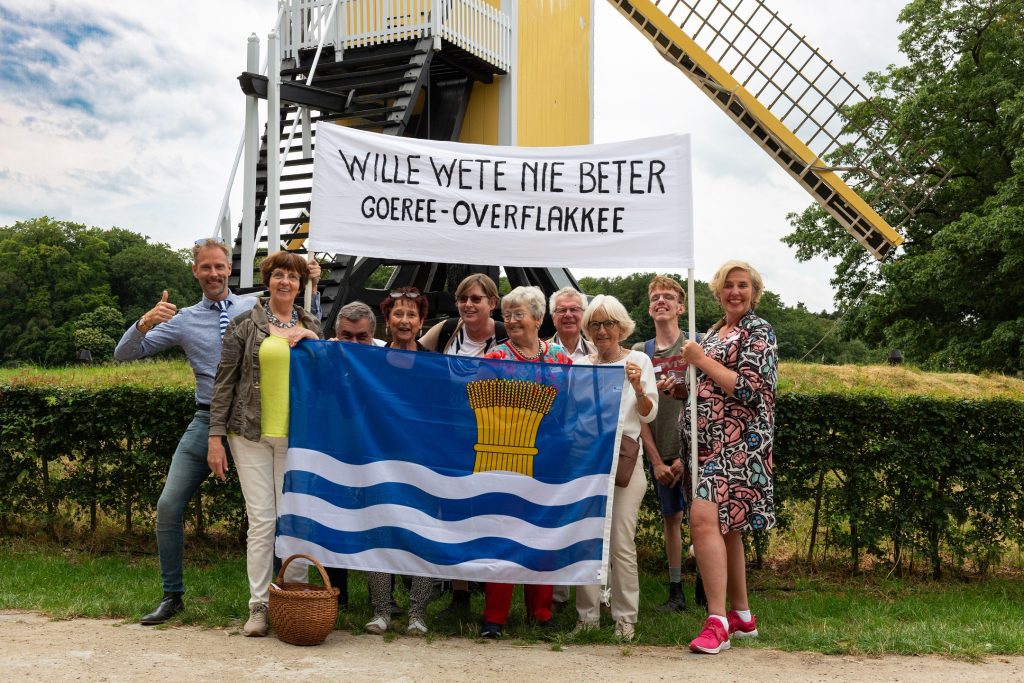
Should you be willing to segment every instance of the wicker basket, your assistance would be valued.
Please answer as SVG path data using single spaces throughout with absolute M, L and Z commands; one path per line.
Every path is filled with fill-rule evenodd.
M 333 629 L 337 615 L 337 599 L 340 589 L 332 587 L 323 566 L 314 558 L 305 554 L 295 554 L 286 559 L 281 566 L 276 582 L 269 587 L 269 616 L 274 632 L 279 640 L 294 645 L 319 645 Z M 297 558 L 307 559 L 317 567 L 324 585 L 294 582 L 284 583 L 285 571 L 289 564 Z

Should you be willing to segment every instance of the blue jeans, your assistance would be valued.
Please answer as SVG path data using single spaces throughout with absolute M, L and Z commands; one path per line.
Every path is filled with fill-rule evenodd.
M 207 457 L 210 415 L 208 411 L 197 410 L 193 419 L 182 436 L 174 453 L 165 484 L 157 504 L 156 533 L 163 587 L 164 592 L 183 592 L 184 513 L 186 506 L 210 473 Z

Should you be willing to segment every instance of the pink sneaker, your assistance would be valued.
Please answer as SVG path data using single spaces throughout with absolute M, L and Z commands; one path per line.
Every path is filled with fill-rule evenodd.
M 729 649 L 731 645 L 728 634 L 718 618 L 711 616 L 705 622 L 704 628 L 701 632 L 689 645 L 690 650 L 696 653 L 716 654 L 723 650 Z
M 739 615 L 736 610 L 731 610 L 727 615 L 730 636 L 742 639 L 759 637 L 756 625 L 756 616 L 752 614 L 750 621 L 744 621 Z

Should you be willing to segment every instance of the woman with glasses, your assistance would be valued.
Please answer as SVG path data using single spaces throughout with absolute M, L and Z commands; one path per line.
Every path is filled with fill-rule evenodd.
M 583 326 L 596 350 L 577 364 L 623 366 L 627 384 L 623 386 L 624 397 L 621 404 L 622 438 L 639 442 L 641 423 L 649 423 L 656 418 L 658 392 L 652 362 L 645 352 L 625 349 L 621 343 L 631 335 L 635 327 L 624 306 L 613 296 L 598 295 L 590 303 L 583 315 Z M 615 625 L 615 637 L 626 642 L 633 640 L 639 609 L 639 583 L 635 536 L 639 509 L 647 487 L 642 457 L 637 457 L 628 485 L 615 488 L 610 542 L 611 610 Z M 597 628 L 600 618 L 600 585 L 577 586 L 576 595 L 578 622 L 574 633 Z
M 502 299 L 502 315 L 509 338 L 494 348 L 486 357 L 503 360 L 571 364 L 572 360 L 561 346 L 540 340 L 538 334 L 545 313 L 545 297 L 538 287 L 517 287 Z M 480 637 L 494 639 L 500 637 L 509 613 L 514 585 L 501 583 L 487 583 L 485 589 L 485 607 Z M 551 622 L 552 585 L 524 585 L 524 595 L 529 619 L 538 625 L 545 626 Z
M 459 316 L 445 320 L 435 325 L 422 336 L 420 342 L 425 349 L 451 355 L 474 357 L 482 357 L 507 337 L 503 323 L 494 320 L 491 316 L 499 301 L 498 289 L 493 280 L 483 273 L 474 273 L 463 279 L 457 288 L 455 294 Z M 465 620 L 470 614 L 470 601 L 469 584 L 465 581 L 452 581 L 452 601 L 438 616 L 443 618 L 454 617 Z
M 427 299 L 415 287 L 401 287 L 392 290 L 379 306 L 391 337 L 386 347 L 414 351 L 426 351 L 417 339 L 428 313 Z M 375 634 L 384 634 L 390 625 L 393 579 L 391 574 L 380 572 L 369 572 L 367 577 L 371 603 L 374 609 L 374 617 L 364 627 L 367 632 Z M 409 588 L 410 607 L 406 633 L 410 635 L 425 635 L 428 631 L 426 623 L 426 609 L 432 593 L 433 578 L 416 576 L 412 578 Z
M 453 355 L 479 357 L 489 352 L 506 337 L 504 326 L 494 320 L 491 316 L 499 301 L 498 289 L 493 280 L 483 273 L 474 273 L 465 278 L 458 286 L 455 293 L 459 317 L 446 320 L 433 326 L 420 341 L 427 350 Z
M 318 339 L 320 321 L 295 303 L 309 276 L 308 264 L 300 255 L 279 251 L 265 258 L 260 266 L 261 276 L 269 291 L 269 297 L 259 299 L 252 309 L 234 318 L 226 327 L 212 397 L 207 461 L 213 474 L 224 481 L 228 465 L 223 439 L 227 437 L 244 497 L 248 522 L 246 561 L 250 592 L 249 617 L 243 628 L 244 636 L 265 636 L 268 630 L 268 588 L 272 578 L 277 511 L 282 490 L 288 441 L 290 348 L 303 338 Z M 290 582 L 303 581 L 307 570 L 303 563 L 290 563 L 285 579 Z

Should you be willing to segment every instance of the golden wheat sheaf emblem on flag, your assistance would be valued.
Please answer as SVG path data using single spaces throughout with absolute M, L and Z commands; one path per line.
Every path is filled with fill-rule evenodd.
M 481 472 L 499 470 L 533 476 L 533 460 L 538 451 L 535 446 L 539 425 L 550 410 L 558 392 L 555 387 L 525 380 L 492 379 L 470 382 L 467 386 L 469 404 L 475 415 L 478 431 L 474 472 Z

